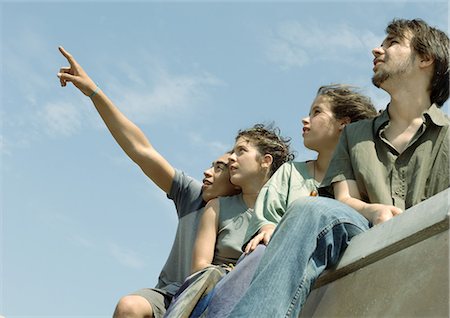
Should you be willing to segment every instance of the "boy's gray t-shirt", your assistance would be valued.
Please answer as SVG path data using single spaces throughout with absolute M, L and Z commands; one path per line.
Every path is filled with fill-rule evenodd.
M 195 240 L 199 220 L 205 204 L 202 198 L 202 183 L 184 174 L 182 171 L 176 170 L 175 175 L 168 198 L 174 201 L 179 220 L 173 245 L 168 258 L 160 274 L 156 288 L 162 289 L 173 295 L 179 288 L 191 271 L 191 263 L 193 247 Z

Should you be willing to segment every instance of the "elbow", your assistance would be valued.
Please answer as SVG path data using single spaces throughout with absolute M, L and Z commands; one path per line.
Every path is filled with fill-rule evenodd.
M 348 203 L 349 199 L 351 199 L 351 197 L 350 196 L 342 195 L 336 195 L 335 199 L 343 203 Z
M 128 153 L 129 157 L 138 165 L 141 166 L 141 167 L 151 159 L 153 155 L 153 149 L 152 147 L 134 146 L 135 147 L 131 147 Z
M 194 263 L 192 264 L 191 273 L 192 274 L 204 269 L 205 268 L 211 265 L 210 263 L 202 262 L 197 262 L 199 263 Z

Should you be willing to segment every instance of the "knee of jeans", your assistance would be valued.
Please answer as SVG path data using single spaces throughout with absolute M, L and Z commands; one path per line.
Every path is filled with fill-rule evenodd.
M 350 223 L 364 226 L 365 220 L 358 212 L 345 204 L 333 199 L 322 197 L 304 197 L 294 201 L 288 207 L 285 218 L 290 220 L 291 222 L 297 219 L 303 222 L 306 220 L 320 220 L 328 222 L 335 222 Z
M 326 215 L 330 215 L 329 211 L 333 209 L 338 201 L 332 199 L 321 197 L 311 197 L 303 197 L 298 199 L 294 201 L 290 204 L 287 209 L 286 214 L 290 216 L 299 215 L 303 217 L 307 217 L 309 215 L 313 215 L 318 216 L 322 214 Z
M 253 252 L 256 257 L 259 257 L 260 254 L 263 254 L 266 248 L 266 245 L 262 244 L 259 244 Z

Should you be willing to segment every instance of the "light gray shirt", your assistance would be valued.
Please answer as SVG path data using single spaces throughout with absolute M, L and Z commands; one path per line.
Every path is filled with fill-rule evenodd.
M 179 219 L 175 237 L 170 254 L 160 274 L 156 288 L 163 289 L 174 295 L 185 279 L 190 274 L 193 248 L 196 237 L 199 220 L 204 208 L 205 203 L 202 198 L 202 184 L 198 181 L 184 174 L 183 172 L 176 170 L 175 175 L 168 198 L 173 200 Z

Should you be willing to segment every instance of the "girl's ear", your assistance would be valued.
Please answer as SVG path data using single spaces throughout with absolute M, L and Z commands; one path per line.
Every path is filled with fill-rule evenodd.
M 268 154 L 265 154 L 262 158 L 261 166 L 264 168 L 269 168 L 273 162 L 273 158 L 272 155 Z
M 351 121 L 350 117 L 345 117 L 341 119 L 339 119 L 340 126 L 339 129 L 342 130 L 346 127 L 345 126 L 351 123 Z

